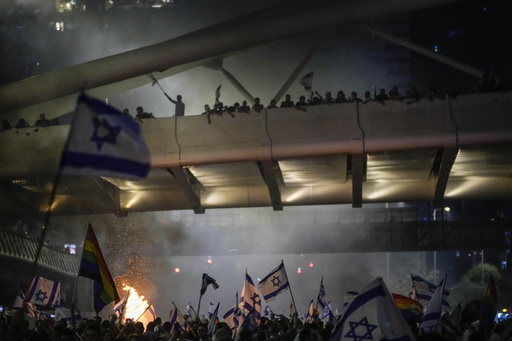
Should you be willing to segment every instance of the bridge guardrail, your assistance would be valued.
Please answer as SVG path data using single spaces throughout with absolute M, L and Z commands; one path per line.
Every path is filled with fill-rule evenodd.
M 13 257 L 30 262 L 34 260 L 37 249 L 38 242 L 24 237 L 15 235 L 4 231 L 0 231 L 0 255 Z M 65 253 L 43 245 L 38 263 L 39 265 L 48 267 L 61 272 L 73 275 L 76 275 L 78 271 L 78 257 L 75 255 Z

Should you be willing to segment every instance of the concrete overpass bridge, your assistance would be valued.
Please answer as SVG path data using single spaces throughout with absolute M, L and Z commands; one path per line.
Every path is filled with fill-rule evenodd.
M 349 204 L 356 208 L 368 203 L 429 202 L 435 207 L 442 207 L 444 201 L 479 200 L 509 200 L 512 192 L 510 180 L 512 162 L 510 146 L 512 138 L 512 93 L 491 93 L 459 96 L 455 99 L 435 100 L 424 99 L 412 104 L 388 101 L 383 104 L 376 102 L 310 106 L 303 111 L 292 108 L 236 114 L 235 119 L 229 116 L 215 117 L 209 126 L 204 115 L 143 120 L 142 126 L 152 159 L 151 172 L 147 178 L 139 181 L 121 181 L 116 179 L 63 176 L 59 184 L 52 214 L 57 215 L 99 214 L 110 213 L 122 216 L 131 212 L 186 210 L 202 213 L 207 209 L 268 206 L 283 211 L 287 206 Z M 3 218 L 27 215 L 40 215 L 45 212 L 69 126 L 61 125 L 38 129 L 32 128 L 16 129 L 0 133 L 0 142 L 4 147 L 0 155 L 0 167 L 2 213 Z

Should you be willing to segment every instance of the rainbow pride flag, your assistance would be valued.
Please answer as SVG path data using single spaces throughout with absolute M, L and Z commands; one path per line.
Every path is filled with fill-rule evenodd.
M 100 248 L 96 237 L 91 225 L 90 223 L 88 226 L 79 272 L 79 276 L 90 278 L 95 282 L 94 287 L 94 307 L 97 314 L 108 304 L 113 301 L 117 303 L 120 299 L 118 294 L 112 277 L 108 269 Z
M 424 313 L 424 309 L 421 303 L 410 298 L 402 295 L 396 294 L 392 294 L 394 300 L 402 315 L 406 321 L 410 321 L 420 323 Z

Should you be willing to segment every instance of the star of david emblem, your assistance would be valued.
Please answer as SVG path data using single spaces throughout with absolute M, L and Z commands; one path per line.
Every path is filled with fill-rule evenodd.
M 369 324 L 366 316 L 358 322 L 349 321 L 350 329 L 348 333 L 343 337 L 352 338 L 356 341 L 369 340 L 373 340 L 372 333 L 378 326 L 376 325 Z
M 252 301 L 255 306 L 258 304 L 261 304 L 261 300 L 258 294 L 256 292 L 251 298 Z
M 101 120 L 96 117 L 93 120 L 94 130 L 90 140 L 96 143 L 96 148 L 98 151 L 102 149 L 104 143 L 109 143 L 114 144 L 116 143 L 116 139 L 120 132 L 121 132 L 121 128 L 118 126 L 113 126 L 105 119 Z
M 280 276 L 273 276 L 272 280 L 271 281 L 273 285 L 274 286 L 275 286 L 279 287 L 281 283 L 281 281 L 279 277 Z
M 42 292 L 41 290 L 35 294 L 36 298 L 36 302 L 37 301 L 45 302 L 43 301 L 48 298 L 47 294 L 46 292 Z

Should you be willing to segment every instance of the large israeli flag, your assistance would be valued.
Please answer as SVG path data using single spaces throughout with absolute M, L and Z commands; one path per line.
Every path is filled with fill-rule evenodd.
M 382 279 L 379 277 L 373 281 L 363 290 L 353 300 L 348 306 L 341 320 L 336 324 L 331 341 L 342 341 L 382 340 L 414 341 L 416 340 L 410 329 L 397 307 Z
M 83 93 L 78 98 L 77 105 L 71 126 L 66 147 L 62 155 L 61 164 L 63 173 L 107 177 L 123 179 L 134 179 L 147 177 L 150 167 L 150 155 L 144 140 L 140 124 L 114 107 L 108 105 Z

